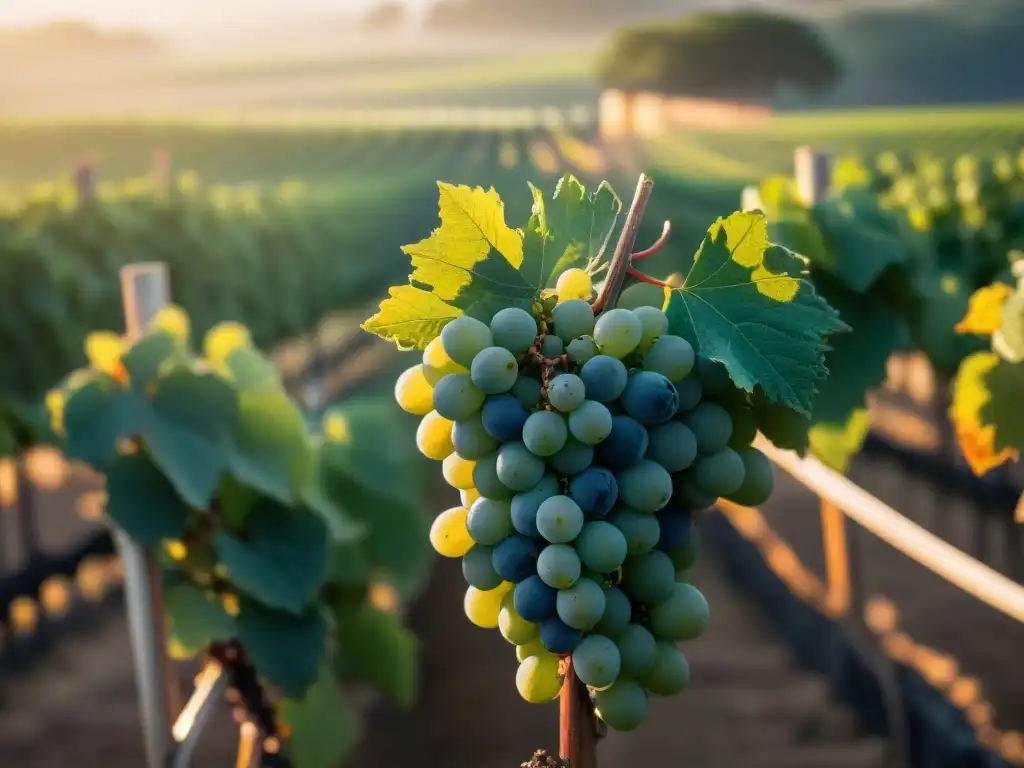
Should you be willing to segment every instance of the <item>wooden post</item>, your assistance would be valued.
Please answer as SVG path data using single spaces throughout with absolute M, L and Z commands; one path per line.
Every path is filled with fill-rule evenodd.
M 560 757 L 569 761 L 570 768 L 597 768 L 597 723 L 593 705 L 587 687 L 577 677 L 572 665 L 571 657 L 566 657 L 563 662 L 564 666 L 564 680 L 559 699 L 559 743 Z
M 794 153 L 794 170 L 799 198 L 806 205 L 811 206 L 823 201 L 831 194 L 832 160 L 831 155 L 824 151 L 815 149 L 809 146 L 799 146 Z
M 171 744 L 174 713 L 181 709 L 180 694 L 174 679 L 165 646 L 166 641 L 162 573 L 154 555 L 146 550 L 118 528 L 114 533 L 124 562 L 126 603 L 148 768 L 161 768 L 165 765 Z M 157 313 L 170 302 L 168 269 L 165 263 L 152 262 L 126 266 L 120 271 L 127 338 L 137 339 Z
M 72 179 L 77 195 L 77 203 L 78 207 L 82 207 L 92 202 L 95 198 L 95 175 L 93 165 L 87 161 L 81 161 L 75 167 L 73 171 Z
M 157 151 L 154 156 L 153 179 L 153 183 L 159 195 L 168 195 L 172 186 L 172 163 L 170 151 L 163 149 Z
M 763 211 L 763 202 L 760 195 L 760 188 L 756 185 L 748 185 L 743 188 L 741 198 L 741 210 L 745 212 L 758 211 Z

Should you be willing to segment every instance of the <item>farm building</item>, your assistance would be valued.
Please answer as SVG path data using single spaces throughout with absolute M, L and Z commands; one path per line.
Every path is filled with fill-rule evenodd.
M 750 101 L 738 101 L 672 96 L 651 92 L 628 92 L 609 88 L 602 93 L 599 103 L 599 126 L 602 137 L 608 139 L 629 135 L 659 135 L 683 128 L 727 128 L 732 129 L 757 126 L 772 118 L 773 110 L 769 104 Z

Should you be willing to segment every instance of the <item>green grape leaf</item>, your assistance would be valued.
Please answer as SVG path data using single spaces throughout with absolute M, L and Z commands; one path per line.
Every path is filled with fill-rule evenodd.
M 408 708 L 415 702 L 418 686 L 418 644 L 414 635 L 395 614 L 381 611 L 365 601 L 356 611 L 342 609 L 335 617 L 340 628 L 339 649 L 335 663 L 335 671 L 342 680 L 367 682 L 400 706 Z
M 235 620 L 238 631 L 238 638 L 259 674 L 291 699 L 302 699 L 318 676 L 318 672 L 325 657 L 328 623 L 321 606 L 314 604 L 309 606 L 299 615 L 277 610 L 243 596 L 239 599 L 239 613 Z
M 372 572 L 372 564 L 368 555 L 359 541 L 335 541 L 331 543 L 328 558 L 328 567 L 327 582 L 345 587 L 359 587 L 366 583 Z
M 158 380 L 155 394 L 149 404 L 145 434 L 146 443 L 156 463 L 186 501 L 197 508 L 205 508 L 219 484 L 221 474 L 227 467 L 232 453 L 231 440 L 238 414 L 236 394 L 228 383 L 212 374 L 200 374 L 180 369 Z
M 1024 363 L 1010 363 L 1002 359 L 983 376 L 983 381 L 988 390 L 989 396 L 979 412 L 983 422 L 996 428 L 993 446 L 997 452 L 1007 449 L 1019 452 L 1024 449 L 1024 410 L 1020 406 L 1021 393 L 1024 393 Z
M 735 385 L 749 392 L 759 385 L 767 397 L 808 416 L 817 381 L 827 376 L 822 337 L 848 329 L 833 309 L 804 277 L 806 264 L 793 253 L 768 241 L 765 217 L 758 213 L 735 213 L 724 219 L 718 219 L 709 229 L 682 287 L 672 291 L 666 307 L 671 333 L 688 338 L 700 355 L 724 363 Z
M 226 640 L 234 636 L 235 630 L 233 619 L 225 610 L 216 595 L 188 582 L 181 582 L 168 586 L 164 595 L 169 640 L 168 649 L 173 659 L 193 659 L 213 642 Z
M 751 396 L 751 407 L 754 413 L 759 432 L 778 448 L 797 452 L 801 456 L 805 455 L 809 447 L 809 432 L 811 428 L 811 420 L 806 414 L 800 413 L 784 405 L 769 401 L 762 389 L 757 388 Z
M 433 293 L 411 285 L 390 287 L 388 297 L 381 302 L 378 312 L 361 325 L 363 329 L 395 343 L 401 349 L 424 349 L 430 341 L 437 337 L 448 322 L 464 314 L 462 310 L 444 301 Z
M 336 768 L 342 760 L 359 742 L 362 732 L 361 716 L 341 693 L 329 665 L 322 662 L 313 683 L 301 698 L 286 699 L 280 703 L 279 717 L 291 730 L 288 751 L 294 765 L 298 768 Z
M 129 392 L 123 389 L 107 374 L 96 374 L 91 380 L 68 394 L 64 410 L 64 428 L 66 437 L 63 446 L 65 455 L 70 459 L 81 461 L 99 470 L 117 457 L 117 445 L 120 440 L 141 432 L 144 413 L 139 401 Z
M 106 466 L 107 515 L 127 534 L 144 546 L 155 546 L 165 539 L 180 539 L 185 535 L 190 509 L 167 479 L 144 452 L 119 456 Z
M 310 461 L 312 470 L 305 486 L 301 491 L 301 497 L 304 503 L 325 522 L 333 544 L 347 544 L 362 540 L 366 533 L 366 526 L 351 516 L 329 496 L 325 489 L 323 475 L 323 463 L 322 454 L 324 443 L 322 439 L 317 438 L 310 441 Z
M 551 287 L 562 272 L 574 267 L 583 268 L 605 248 L 614 231 L 623 203 L 608 183 L 604 181 L 593 194 L 588 194 L 583 185 L 572 175 L 567 174 L 560 179 L 550 202 L 546 204 L 542 191 L 530 184 L 534 202 L 533 213 L 523 236 L 523 260 L 520 269 L 530 283 L 542 287 Z
M 254 390 L 277 390 L 282 388 L 282 383 L 278 372 L 273 363 L 257 350 L 247 346 L 243 346 L 231 351 L 226 360 L 226 367 L 231 380 L 243 391 Z
M 860 450 L 871 428 L 871 416 L 866 408 L 852 410 L 845 422 L 816 423 L 809 432 L 811 452 L 824 464 L 839 472 L 845 473 L 849 466 L 851 460 Z
M 296 497 L 296 490 L 305 486 L 312 469 L 308 445 L 309 435 L 302 415 L 283 390 L 279 389 L 243 390 L 238 396 L 238 417 L 235 423 L 232 441 L 234 449 L 230 457 L 230 469 L 240 481 L 282 502 L 289 503 Z
M 214 544 L 220 563 L 228 570 L 227 579 L 267 605 L 297 614 L 304 610 L 324 580 L 327 570 L 328 534 L 324 522 L 309 510 L 286 507 L 270 499 L 263 499 L 249 510 L 242 539 L 220 530 L 214 537 Z
M 133 390 L 143 392 L 158 379 L 162 367 L 176 351 L 177 343 L 173 336 L 165 332 L 151 332 L 137 341 L 122 355 L 121 360 L 128 374 L 130 385 Z

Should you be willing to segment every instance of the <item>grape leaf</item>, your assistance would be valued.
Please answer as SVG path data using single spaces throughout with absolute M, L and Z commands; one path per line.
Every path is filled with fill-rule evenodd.
M 761 213 L 737 213 L 713 223 L 681 288 L 673 290 L 666 307 L 671 333 L 690 339 L 699 354 L 724 363 L 736 385 L 749 392 L 759 385 L 769 399 L 809 416 L 816 382 L 827 375 L 822 337 L 848 329 L 838 315 L 805 278 L 805 263 L 785 248 L 768 242 L 766 220 Z
M 362 733 L 361 717 L 342 694 L 335 681 L 330 666 L 326 662 L 321 664 L 314 681 L 302 698 L 286 699 L 281 703 L 279 716 L 291 731 L 288 748 L 294 764 L 302 768 L 336 768 L 344 756 L 356 746 Z
M 993 353 L 986 351 L 972 354 L 962 361 L 953 384 L 952 402 L 949 413 L 963 454 L 973 472 L 979 476 L 1017 456 L 1024 445 L 1024 430 L 1018 402 L 1024 366 L 1006 363 Z M 1009 392 L 1005 391 L 1008 383 L 1011 387 Z
M 242 391 L 238 396 L 238 416 L 232 438 L 234 449 L 230 458 L 230 468 L 239 480 L 249 486 L 288 504 L 295 498 L 297 490 L 305 486 L 312 470 L 308 445 L 308 434 L 303 416 L 282 389 Z
M 1014 292 L 1012 287 L 1003 283 L 995 283 L 976 290 L 969 299 L 967 312 L 962 319 L 955 327 L 955 331 L 960 334 L 973 334 L 989 337 L 997 331 L 1002 323 L 1002 312 L 1005 302 Z
M 144 452 L 117 456 L 106 469 L 107 501 L 106 512 L 113 521 L 132 538 L 145 546 L 153 546 L 165 539 L 179 539 L 185 535 L 190 510 L 169 481 Z
M 846 472 L 852 459 L 860 450 L 871 428 L 871 417 L 867 408 L 859 408 L 850 412 L 845 421 L 835 420 L 814 424 L 809 433 L 810 447 L 814 455 L 826 465 L 839 472 Z
M 415 702 L 418 684 L 418 644 L 415 637 L 396 615 L 379 610 L 367 601 L 353 611 L 344 605 L 334 606 L 338 625 L 343 627 L 339 643 L 342 651 L 337 657 L 335 665 L 337 676 L 347 681 L 359 681 L 368 683 L 399 705 L 408 709 Z
M 390 287 L 388 297 L 381 302 L 378 312 L 361 325 L 363 329 L 395 343 L 401 349 L 424 349 L 430 341 L 437 337 L 448 322 L 464 314 L 462 310 L 444 301 L 429 291 L 410 285 Z
M 809 434 L 811 423 L 809 416 L 798 412 L 784 405 L 769 401 L 761 388 L 756 388 L 750 400 L 759 432 L 778 448 L 796 451 L 802 458 L 809 448 Z
M 311 605 L 299 616 L 265 606 L 245 596 L 239 598 L 240 611 L 236 619 L 239 639 L 260 675 L 282 691 L 287 698 L 301 699 L 316 679 L 325 655 L 328 624 L 322 609 L 317 605 Z
M 210 643 L 229 639 L 235 634 L 233 619 L 227 614 L 218 598 L 188 581 L 169 586 L 165 593 L 165 605 L 168 621 L 169 651 L 174 658 L 191 659 L 204 650 Z

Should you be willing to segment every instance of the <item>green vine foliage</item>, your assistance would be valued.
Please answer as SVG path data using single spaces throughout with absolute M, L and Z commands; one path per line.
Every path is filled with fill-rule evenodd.
M 256 350 L 246 329 L 233 323 L 215 326 L 205 337 L 202 356 L 192 352 L 187 314 L 175 306 L 160 313 L 144 336 L 127 348 L 113 334 L 94 334 L 86 344 L 90 365 L 73 373 L 48 397 L 54 430 L 62 435 L 67 457 L 88 464 L 106 477 L 108 517 L 137 542 L 159 553 L 165 569 L 170 653 L 179 658 L 195 658 L 219 641 L 237 640 L 277 704 L 278 724 L 296 768 L 331 768 L 358 742 L 360 715 L 346 699 L 344 684 L 365 683 L 404 706 L 414 701 L 417 679 L 417 644 L 395 609 L 420 588 L 429 564 L 427 526 L 416 459 L 403 449 L 405 429 L 397 413 L 381 400 L 347 404 L 326 412 L 322 436 L 288 398 L 272 364 Z

